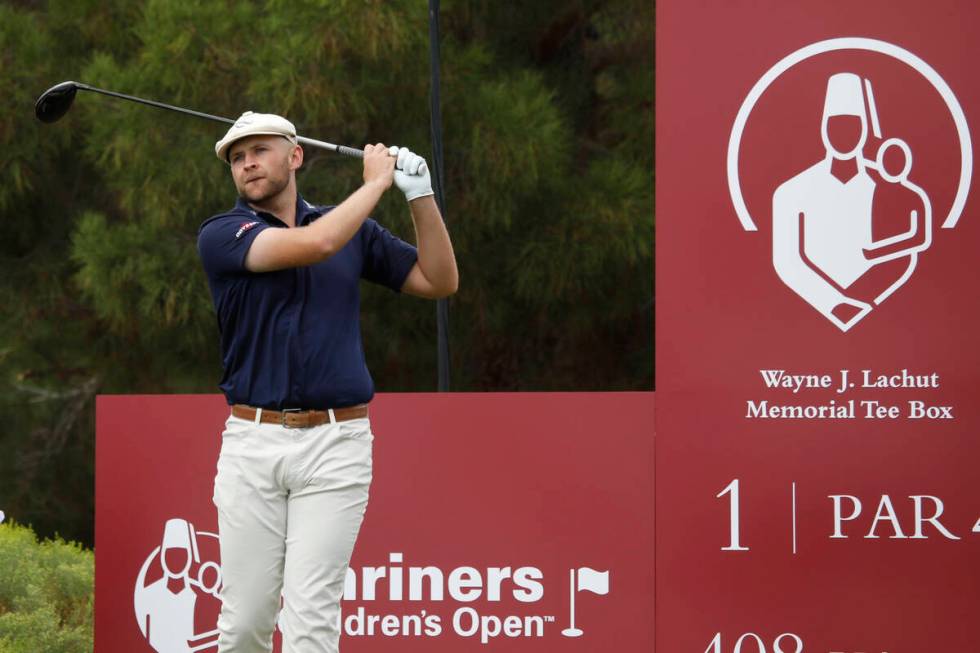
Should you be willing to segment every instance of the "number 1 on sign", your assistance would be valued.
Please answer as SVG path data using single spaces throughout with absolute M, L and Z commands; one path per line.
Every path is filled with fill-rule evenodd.
M 730 494 L 730 544 L 720 549 L 724 551 L 748 551 L 750 547 L 742 547 L 740 544 L 740 537 L 739 518 L 740 514 L 739 493 L 739 479 L 735 479 L 715 497 L 720 498 L 726 494 Z

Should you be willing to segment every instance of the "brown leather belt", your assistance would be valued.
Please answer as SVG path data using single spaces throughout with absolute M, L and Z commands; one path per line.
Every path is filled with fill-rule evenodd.
M 259 422 L 277 424 L 287 428 L 307 428 L 330 422 L 330 411 L 291 409 L 280 411 L 262 409 Z M 368 417 L 368 404 L 362 404 L 354 406 L 332 409 L 334 420 L 338 422 Z M 230 409 L 233 416 L 254 422 L 258 409 L 246 405 L 236 404 Z

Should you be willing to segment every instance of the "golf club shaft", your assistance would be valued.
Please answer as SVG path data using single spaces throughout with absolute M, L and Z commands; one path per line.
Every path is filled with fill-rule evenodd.
M 340 145 L 333 144 L 318 140 L 300 136 L 297 136 L 297 141 L 301 144 L 329 150 L 348 156 L 358 158 L 363 158 L 364 154 L 363 150 Z
M 76 82 L 78 90 L 86 90 L 155 107 L 174 111 L 227 124 L 234 124 L 234 120 L 227 118 L 167 104 L 103 89 Z M 363 158 L 363 150 L 334 144 L 297 135 L 297 141 L 301 144 L 324 149 L 357 158 Z

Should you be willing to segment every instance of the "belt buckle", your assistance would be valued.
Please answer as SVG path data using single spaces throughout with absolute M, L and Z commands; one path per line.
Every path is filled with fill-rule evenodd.
M 286 423 L 286 419 L 287 413 L 298 413 L 303 412 L 303 409 L 297 408 L 291 408 L 287 409 L 282 409 L 280 412 L 280 423 L 283 428 L 300 428 L 291 426 Z

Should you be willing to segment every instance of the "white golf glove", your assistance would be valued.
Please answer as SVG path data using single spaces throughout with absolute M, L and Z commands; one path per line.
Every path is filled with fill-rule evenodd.
M 394 179 L 396 185 L 405 194 L 407 202 L 418 198 L 433 194 L 430 175 L 426 162 L 423 158 L 404 147 L 390 146 L 389 155 L 397 157 Z

